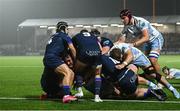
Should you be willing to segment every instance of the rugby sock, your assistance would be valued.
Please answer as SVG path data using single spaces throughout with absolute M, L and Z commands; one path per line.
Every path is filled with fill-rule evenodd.
M 148 81 L 147 85 L 151 87 L 153 89 L 157 89 L 157 85 L 150 81 Z
M 168 83 L 167 85 L 166 83 L 166 87 L 171 91 L 173 91 L 175 89 L 172 85 Z
M 95 78 L 95 94 L 98 95 L 100 94 L 101 83 L 101 79 L 100 75 L 96 75 Z
M 76 75 L 76 83 L 77 87 L 82 87 L 83 79 L 80 75 Z
M 70 86 L 63 86 L 64 94 L 65 95 L 70 95 Z
M 147 84 L 149 87 L 151 84 L 151 82 L 149 80 Z
M 77 90 L 79 92 L 83 92 L 82 89 L 82 87 L 78 87 Z
M 151 88 L 148 88 L 147 92 L 144 93 L 144 98 L 147 98 L 151 92 L 150 89 Z

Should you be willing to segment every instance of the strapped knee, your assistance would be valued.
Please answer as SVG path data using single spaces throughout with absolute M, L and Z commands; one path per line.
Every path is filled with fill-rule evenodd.
M 144 70 L 145 73 L 149 75 L 155 73 L 156 73 L 154 69 L 155 68 L 151 68 L 154 66 L 150 66 L 145 69 Z
M 161 79 L 161 76 L 163 76 L 158 73 L 156 73 L 156 77 L 155 78 L 157 81 L 158 83 Z
M 155 51 L 151 51 L 148 57 L 149 58 L 159 58 L 159 54 L 160 56 L 159 52 Z

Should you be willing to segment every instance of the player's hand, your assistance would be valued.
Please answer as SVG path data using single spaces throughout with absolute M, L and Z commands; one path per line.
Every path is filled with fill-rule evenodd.
M 120 65 L 116 65 L 115 67 L 120 70 L 124 68 L 126 66 L 123 64 L 118 64 Z
M 131 47 L 134 47 L 134 44 L 133 43 L 129 43 L 130 48 Z

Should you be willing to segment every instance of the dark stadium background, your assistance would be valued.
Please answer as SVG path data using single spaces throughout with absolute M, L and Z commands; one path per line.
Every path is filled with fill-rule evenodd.
M 49 18 L 66 18 L 87 17 L 114 17 L 118 16 L 120 10 L 123 9 L 123 2 L 126 1 L 126 8 L 128 8 L 132 10 L 135 15 L 142 16 L 152 16 L 152 12 L 153 8 L 152 9 L 153 0 L 0 0 L 0 45 L 5 44 L 15 44 L 16 42 L 17 31 L 16 31 L 18 24 L 27 19 Z M 180 15 L 180 8 L 178 5 L 180 4 L 180 0 L 155 0 L 156 9 L 155 14 L 158 15 Z

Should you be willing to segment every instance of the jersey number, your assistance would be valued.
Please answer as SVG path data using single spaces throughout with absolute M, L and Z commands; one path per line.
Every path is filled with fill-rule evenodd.
M 91 36 L 89 32 L 83 32 L 83 35 L 87 37 Z
M 50 37 L 49 41 L 48 39 L 48 44 L 51 44 L 52 40 L 53 37 Z

